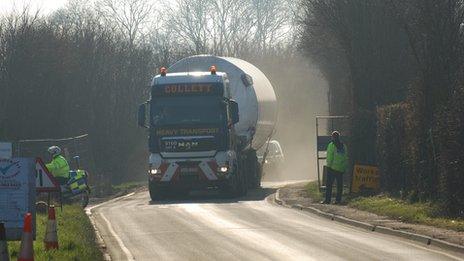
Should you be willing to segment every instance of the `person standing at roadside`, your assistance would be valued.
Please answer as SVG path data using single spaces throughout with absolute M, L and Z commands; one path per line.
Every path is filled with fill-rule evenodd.
M 326 192 L 325 199 L 321 204 L 330 204 L 332 196 L 332 189 L 334 181 L 336 181 L 337 185 L 336 204 L 340 204 L 342 200 L 343 186 L 343 177 L 348 165 L 347 147 L 340 139 L 340 134 L 337 130 L 332 133 L 332 142 L 330 142 L 327 148 L 327 171 Z

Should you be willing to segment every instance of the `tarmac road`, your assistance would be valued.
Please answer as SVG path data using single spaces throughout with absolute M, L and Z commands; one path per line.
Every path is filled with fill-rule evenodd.
M 286 208 L 273 204 L 268 196 L 275 191 L 276 184 L 272 184 L 263 189 L 250 192 L 248 197 L 236 200 L 220 199 L 216 196 L 206 195 L 197 195 L 184 199 L 151 203 L 147 191 L 140 192 L 96 206 L 91 210 L 99 231 L 104 240 L 112 260 L 422 260 L 464 260 L 462 255 L 448 252 L 391 236 L 374 233 L 318 217 L 309 213 Z

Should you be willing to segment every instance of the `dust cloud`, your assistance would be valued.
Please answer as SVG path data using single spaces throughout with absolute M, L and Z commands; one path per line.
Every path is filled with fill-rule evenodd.
M 279 112 L 274 138 L 280 142 L 285 158 L 284 164 L 280 170 L 271 172 L 267 171 L 263 181 L 312 180 L 317 179 L 316 154 L 316 116 L 321 115 L 328 115 L 328 85 L 319 70 L 305 60 L 292 60 L 286 64 L 286 71 L 265 71 L 266 75 L 270 78 L 276 92 L 278 102 Z

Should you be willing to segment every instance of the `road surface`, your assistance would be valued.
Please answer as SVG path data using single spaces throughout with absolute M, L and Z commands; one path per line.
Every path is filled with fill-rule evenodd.
M 328 260 L 463 260 L 461 256 L 395 237 L 367 231 L 325 219 L 312 214 L 275 205 L 268 196 L 275 191 L 274 185 L 261 190 L 252 191 L 248 197 L 236 200 L 219 199 L 215 196 L 197 195 L 188 199 L 167 201 L 156 203 L 151 202 L 147 191 L 139 192 L 126 197 L 95 206 L 91 211 L 101 235 L 113 260 Z

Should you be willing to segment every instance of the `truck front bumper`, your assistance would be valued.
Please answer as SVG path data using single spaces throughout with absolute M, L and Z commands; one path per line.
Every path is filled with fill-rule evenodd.
M 194 189 L 198 188 L 201 189 L 213 187 L 218 187 L 227 184 L 231 174 L 228 165 L 223 165 L 219 166 L 215 160 L 209 159 L 210 160 L 196 161 L 174 161 L 161 164 L 159 168 L 149 170 L 149 182 L 158 187 L 179 187 L 189 189 Z
M 222 179 L 224 180 L 208 181 L 191 181 L 193 180 L 187 181 L 187 180 L 172 182 L 162 182 L 154 180 L 149 180 L 150 184 L 150 186 L 153 186 L 159 188 L 177 190 L 202 190 L 220 188 L 227 186 L 229 183 L 228 179 Z

